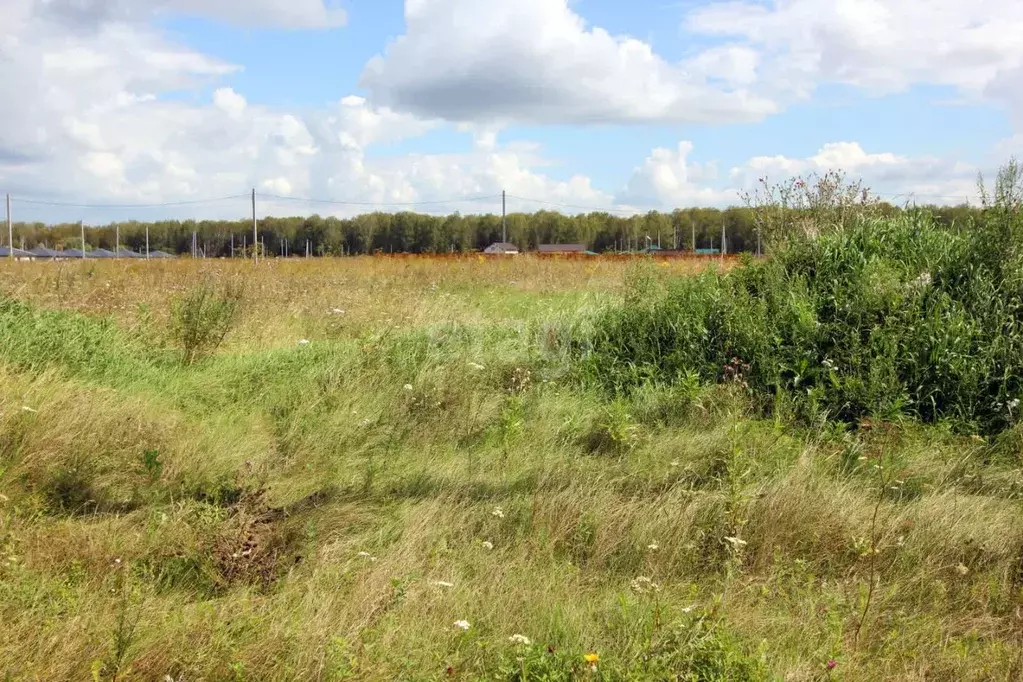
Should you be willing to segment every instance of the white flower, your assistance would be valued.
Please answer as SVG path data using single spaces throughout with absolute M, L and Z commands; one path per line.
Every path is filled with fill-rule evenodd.
M 307 345 L 311 342 L 310 341 L 306 339 L 302 339 L 298 341 L 298 345 Z
M 466 620 L 457 620 L 454 624 L 455 627 L 463 631 L 468 631 L 472 625 Z
M 433 584 L 440 587 L 446 588 L 450 588 L 454 587 L 454 584 L 449 582 L 443 581 L 434 581 Z
M 833 361 L 829 359 L 825 359 L 822 364 L 827 368 L 832 370 L 835 369 L 836 365 Z
M 474 362 L 469 362 L 468 365 L 471 368 L 477 371 L 481 371 L 481 370 L 485 369 L 484 365 L 479 364 Z
M 964 576 L 969 573 L 969 568 L 961 562 L 956 568 L 956 570 L 959 574 Z
M 372 562 L 376 562 L 377 558 L 369 553 L 364 551 L 360 551 L 357 555 L 358 557 L 367 559 Z
M 673 460 L 670 464 L 671 467 L 678 467 L 681 465 L 680 464 L 679 460 L 675 459 L 677 460 Z
M 737 537 L 725 537 L 724 540 L 731 544 L 734 549 L 738 549 L 742 547 L 747 545 L 747 542 Z
M 509 641 L 514 644 L 519 644 L 527 646 L 531 644 L 531 640 L 527 637 L 520 634 L 515 634 L 509 637 Z
M 482 544 L 483 548 L 487 550 L 492 550 L 494 546 L 492 542 L 488 541 L 483 541 Z
M 1007 405 L 1010 410 L 1013 410 L 1020 406 L 1020 401 L 1018 398 L 1010 401 Z
M 636 592 L 642 594 L 658 592 L 660 588 L 658 584 L 652 581 L 649 577 L 639 576 L 631 581 L 631 588 Z
M 652 551 L 657 551 L 659 548 L 659 544 L 655 542 L 653 542 L 647 546 L 647 550 L 648 549 Z
M 22 406 L 22 410 L 26 412 L 35 413 L 39 412 L 38 411 L 28 406 Z
M 372 421 L 368 418 L 364 419 L 360 422 L 360 426 L 366 427 L 370 425 L 371 425 Z
M 410 384 L 405 384 L 404 386 L 404 390 L 408 392 L 414 391 L 413 390 L 413 386 Z
M 344 314 L 346 310 L 337 308 L 332 308 L 330 312 L 331 314 L 340 315 Z
M 502 519 L 503 519 L 505 515 L 503 511 L 500 507 L 497 507 L 491 512 L 492 516 Z

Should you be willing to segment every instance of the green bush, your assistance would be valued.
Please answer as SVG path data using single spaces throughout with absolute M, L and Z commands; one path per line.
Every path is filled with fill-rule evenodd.
M 1023 388 L 1023 223 L 1019 210 L 996 204 L 978 225 L 944 228 L 923 212 L 889 219 L 864 217 L 814 236 L 793 237 L 777 243 L 771 257 L 724 273 L 711 272 L 670 282 L 666 289 L 632 293 L 622 306 L 606 310 L 596 322 L 580 356 L 584 375 L 612 395 L 630 395 L 647 384 L 672 385 L 695 372 L 703 382 L 732 382 L 748 392 L 758 406 L 768 412 L 782 397 L 802 418 L 853 421 L 869 415 L 885 418 L 908 415 L 927 421 L 948 420 L 969 431 L 996 433 L 1016 422 Z M 1010 178 L 999 177 L 999 185 L 1018 183 L 1018 172 Z
M 184 364 L 191 364 L 205 356 L 212 354 L 220 345 L 234 324 L 242 298 L 242 288 L 228 281 L 220 289 L 208 282 L 202 282 L 172 302 L 172 337 L 182 350 Z

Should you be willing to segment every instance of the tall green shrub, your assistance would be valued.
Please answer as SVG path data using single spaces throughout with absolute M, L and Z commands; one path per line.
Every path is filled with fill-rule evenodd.
M 626 304 L 602 313 L 580 359 L 588 377 L 612 394 L 629 393 L 645 383 L 673 384 L 693 371 L 705 382 L 740 380 L 766 411 L 780 395 L 792 401 L 802 415 L 852 421 L 867 415 L 889 417 L 904 413 L 927 421 L 952 420 L 964 429 L 997 432 L 1016 422 L 1023 390 L 1023 225 L 1019 209 L 996 202 L 977 224 L 944 228 L 923 212 L 889 219 L 863 216 L 817 234 L 791 235 L 775 244 L 770 258 L 721 274 L 715 272 L 671 282 L 665 291 L 629 296 Z M 1020 179 L 1001 175 L 998 197 L 1013 196 L 1003 185 Z

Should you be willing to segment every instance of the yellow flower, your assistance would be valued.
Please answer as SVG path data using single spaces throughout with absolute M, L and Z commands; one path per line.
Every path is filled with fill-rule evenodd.
M 596 653 L 589 653 L 584 655 L 584 659 L 587 663 L 594 664 L 599 661 L 599 655 Z

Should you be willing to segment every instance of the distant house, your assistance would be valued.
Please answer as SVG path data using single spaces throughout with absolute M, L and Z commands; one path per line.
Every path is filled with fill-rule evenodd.
M 507 254 L 511 255 L 518 254 L 520 251 L 518 247 L 514 244 L 503 242 L 499 242 L 492 244 L 484 249 L 484 253 L 491 254 Z
M 174 257 L 170 254 L 160 250 L 150 252 L 150 258 L 172 258 Z
M 13 248 L 13 258 L 16 260 L 34 260 L 35 256 L 28 251 L 16 248 Z M 8 247 L 0 247 L 0 258 L 7 259 L 12 257 L 12 249 Z
M 586 244 L 542 244 L 537 247 L 540 254 L 584 254 L 588 252 Z
M 717 255 L 721 254 L 720 249 L 714 248 L 698 248 L 693 252 L 697 255 Z
M 102 248 L 98 248 L 87 252 L 86 255 L 87 258 L 100 258 L 104 259 L 113 258 L 114 254 L 113 252 Z
M 29 255 L 37 259 L 55 259 L 63 256 L 60 252 L 41 246 L 37 246 L 37 247 L 28 251 Z

